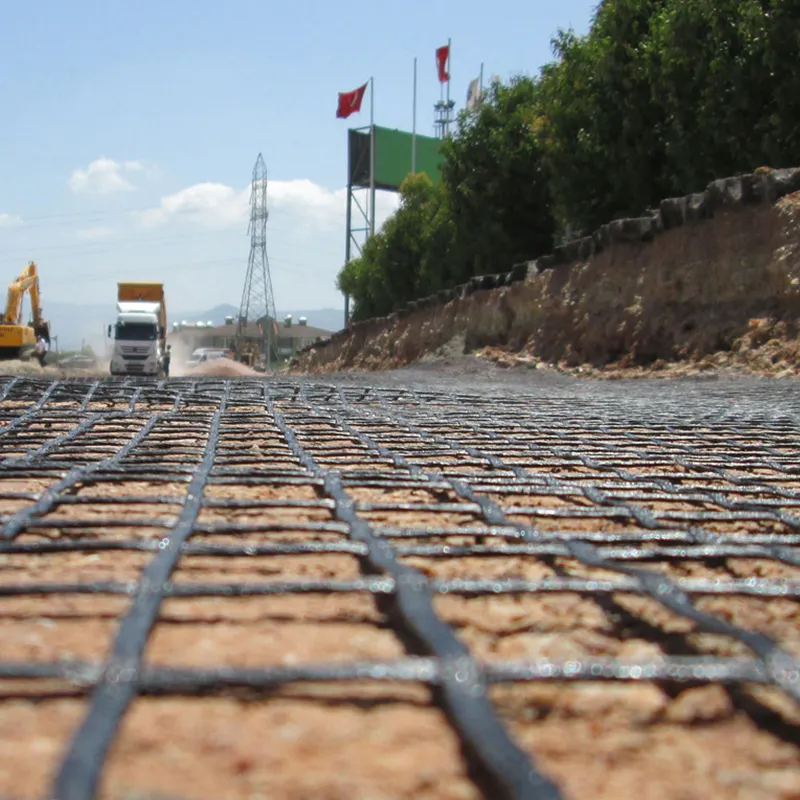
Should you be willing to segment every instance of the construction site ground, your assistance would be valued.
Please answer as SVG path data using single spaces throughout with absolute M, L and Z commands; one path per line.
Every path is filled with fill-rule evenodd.
M 204 375 L 160 381 L 0 376 L 0 799 L 97 798 L 118 800 L 302 800 L 464 800 L 505 798 L 794 799 L 800 790 L 800 380 L 729 376 L 601 381 L 466 356 L 383 373 L 328 374 L 320 378 Z

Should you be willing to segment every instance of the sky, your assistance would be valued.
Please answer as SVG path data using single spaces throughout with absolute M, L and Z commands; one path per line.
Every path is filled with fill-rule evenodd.
M 344 307 L 334 280 L 344 261 L 347 128 L 369 124 L 368 95 L 359 115 L 336 119 L 337 95 L 374 78 L 374 113 L 376 125 L 411 130 L 413 109 L 413 59 L 418 58 L 417 132 L 433 136 L 433 103 L 440 98 L 434 52 L 451 38 L 451 96 L 462 109 L 469 84 L 484 63 L 484 79 L 534 73 L 552 57 L 550 39 L 560 27 L 586 32 L 597 0 L 497 0 L 489 5 L 472 0 L 372 0 L 296 0 L 284 3 L 246 0 L 34 0 L 28 3 L 0 0 L 0 181 L 0 280 L 8 283 L 33 259 L 39 267 L 44 312 L 47 302 L 114 305 L 117 280 L 164 280 L 169 308 L 177 312 L 239 303 L 249 252 L 248 221 L 251 171 L 261 151 L 269 176 L 267 248 L 277 309 Z M 395 208 L 396 195 L 379 192 L 378 224 Z

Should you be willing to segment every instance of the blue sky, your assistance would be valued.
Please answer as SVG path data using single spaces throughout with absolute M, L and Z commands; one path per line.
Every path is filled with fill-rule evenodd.
M 344 194 L 347 127 L 368 124 L 368 107 L 345 122 L 335 118 L 337 92 L 352 90 L 374 75 L 376 125 L 410 129 L 412 116 L 412 64 L 418 58 L 418 132 L 433 134 L 433 103 L 439 96 L 434 49 L 452 38 L 451 95 L 462 108 L 468 84 L 484 62 L 484 76 L 533 73 L 551 57 L 550 38 L 559 26 L 586 32 L 595 1 L 498 0 L 492 3 L 411 0 L 256 2 L 252 0 L 85 0 L 0 1 L 0 192 L 0 275 L 4 285 L 32 259 L 39 263 L 45 309 L 47 300 L 113 305 L 117 279 L 166 280 L 169 306 L 176 311 L 205 308 L 227 301 L 238 305 L 248 256 L 247 201 L 251 170 L 259 150 L 263 153 L 270 176 L 269 256 L 277 308 L 342 307 L 334 280 L 344 258 Z M 389 214 L 393 197 L 386 196 L 378 209 Z

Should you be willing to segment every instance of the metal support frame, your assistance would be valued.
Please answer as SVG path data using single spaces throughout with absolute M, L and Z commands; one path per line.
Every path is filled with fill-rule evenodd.
M 355 186 L 349 182 L 347 187 L 346 224 L 345 265 L 353 258 L 353 248 L 357 253 L 356 257 L 361 257 L 366 240 L 375 233 L 375 205 L 376 191 L 374 178 L 375 166 L 375 129 L 372 109 L 370 126 L 354 129 L 358 131 L 370 131 L 370 183 L 368 187 Z M 350 322 L 350 296 L 345 293 L 345 326 Z M 373 105 L 371 87 L 371 109 Z M 356 212 L 354 216 L 354 206 Z
M 434 105 L 434 130 L 437 137 L 442 139 L 447 138 L 450 134 L 450 127 L 453 122 L 453 110 L 455 106 L 455 101 L 451 100 L 450 95 L 452 48 L 451 40 L 448 38 L 448 58 L 447 62 L 448 74 L 448 78 L 446 82 L 446 96 L 444 87 L 440 82 L 440 99 Z
M 268 213 L 267 200 L 267 189 L 268 181 L 266 165 L 260 152 L 253 169 L 250 205 L 251 211 L 248 233 L 251 238 L 251 246 L 237 323 L 237 347 L 245 338 L 245 332 L 248 321 L 259 322 L 262 326 L 261 347 L 265 350 L 268 370 L 277 349 L 277 342 L 273 334 L 273 326 L 277 321 L 268 258 L 266 249 Z
M 443 101 L 438 101 L 434 106 L 435 116 L 434 126 L 435 128 L 435 135 L 439 138 L 443 139 L 449 137 L 449 128 L 453 121 L 452 113 L 455 106 L 455 101 L 451 100 Z

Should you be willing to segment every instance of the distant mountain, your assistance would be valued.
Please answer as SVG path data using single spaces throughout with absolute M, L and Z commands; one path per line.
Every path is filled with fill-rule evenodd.
M 60 351 L 78 349 L 84 345 L 89 345 L 97 352 L 102 352 L 106 336 L 107 326 L 114 320 L 114 305 L 101 304 L 91 305 L 78 305 L 48 300 L 44 308 L 44 317 L 50 321 L 51 338 L 53 350 L 57 346 Z
M 51 335 L 58 338 L 53 343 L 53 347 L 63 351 L 77 349 L 84 345 L 89 345 L 97 352 L 101 352 L 105 346 L 107 326 L 113 322 L 115 309 L 113 303 L 80 305 L 48 300 L 45 309 L 45 317 L 50 320 Z M 343 328 L 343 311 L 329 308 L 322 309 L 277 311 L 277 316 L 281 321 L 289 312 L 295 321 L 301 316 L 306 316 L 309 325 L 333 332 Z M 192 321 L 211 321 L 215 324 L 223 324 L 225 316 L 237 316 L 239 307 L 228 304 L 221 304 L 205 311 L 169 314 L 169 322 Z

